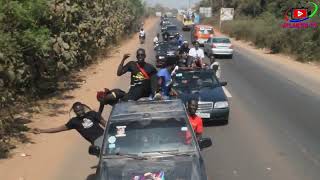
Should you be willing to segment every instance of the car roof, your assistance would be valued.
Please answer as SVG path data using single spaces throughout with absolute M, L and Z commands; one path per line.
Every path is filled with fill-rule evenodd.
M 175 117 L 178 115 L 184 115 L 186 114 L 183 102 L 181 100 L 177 99 L 176 100 L 154 101 L 133 101 L 117 103 L 113 108 L 109 119 L 112 121 L 121 121 L 130 119 L 134 119 L 136 120 L 151 117 Z

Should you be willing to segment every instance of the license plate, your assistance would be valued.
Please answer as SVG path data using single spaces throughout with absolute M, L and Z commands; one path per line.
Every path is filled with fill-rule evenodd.
M 210 118 L 210 113 L 195 113 L 202 118 Z

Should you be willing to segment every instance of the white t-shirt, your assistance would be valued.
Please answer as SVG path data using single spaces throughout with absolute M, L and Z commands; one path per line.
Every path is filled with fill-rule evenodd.
M 197 51 L 195 48 L 191 48 L 189 51 L 189 56 L 191 56 L 195 58 L 199 57 L 203 59 L 205 58 L 204 53 L 205 52 L 201 49 L 199 48 Z
M 159 40 L 157 36 L 153 39 L 154 44 L 155 42 L 156 44 Z
M 140 31 L 139 34 L 141 36 L 145 36 L 145 31 Z
M 213 69 L 213 66 L 218 66 L 218 68 L 216 72 L 216 76 L 217 76 L 219 80 L 221 76 L 221 70 L 219 62 L 214 62 L 214 63 L 210 65 L 210 69 Z

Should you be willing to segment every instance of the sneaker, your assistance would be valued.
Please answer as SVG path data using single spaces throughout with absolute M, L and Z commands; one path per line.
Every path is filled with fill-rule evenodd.
M 161 94 L 160 93 L 156 93 L 153 99 L 156 100 L 161 100 L 162 98 Z

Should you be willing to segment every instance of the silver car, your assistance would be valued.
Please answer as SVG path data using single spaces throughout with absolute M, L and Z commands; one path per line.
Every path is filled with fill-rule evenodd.
M 230 39 L 228 37 L 224 37 L 220 36 L 222 37 L 212 37 L 207 40 L 204 44 L 204 51 L 208 56 L 215 55 L 213 56 L 220 55 L 226 55 L 232 58 L 233 54 L 233 46 L 231 43 Z

